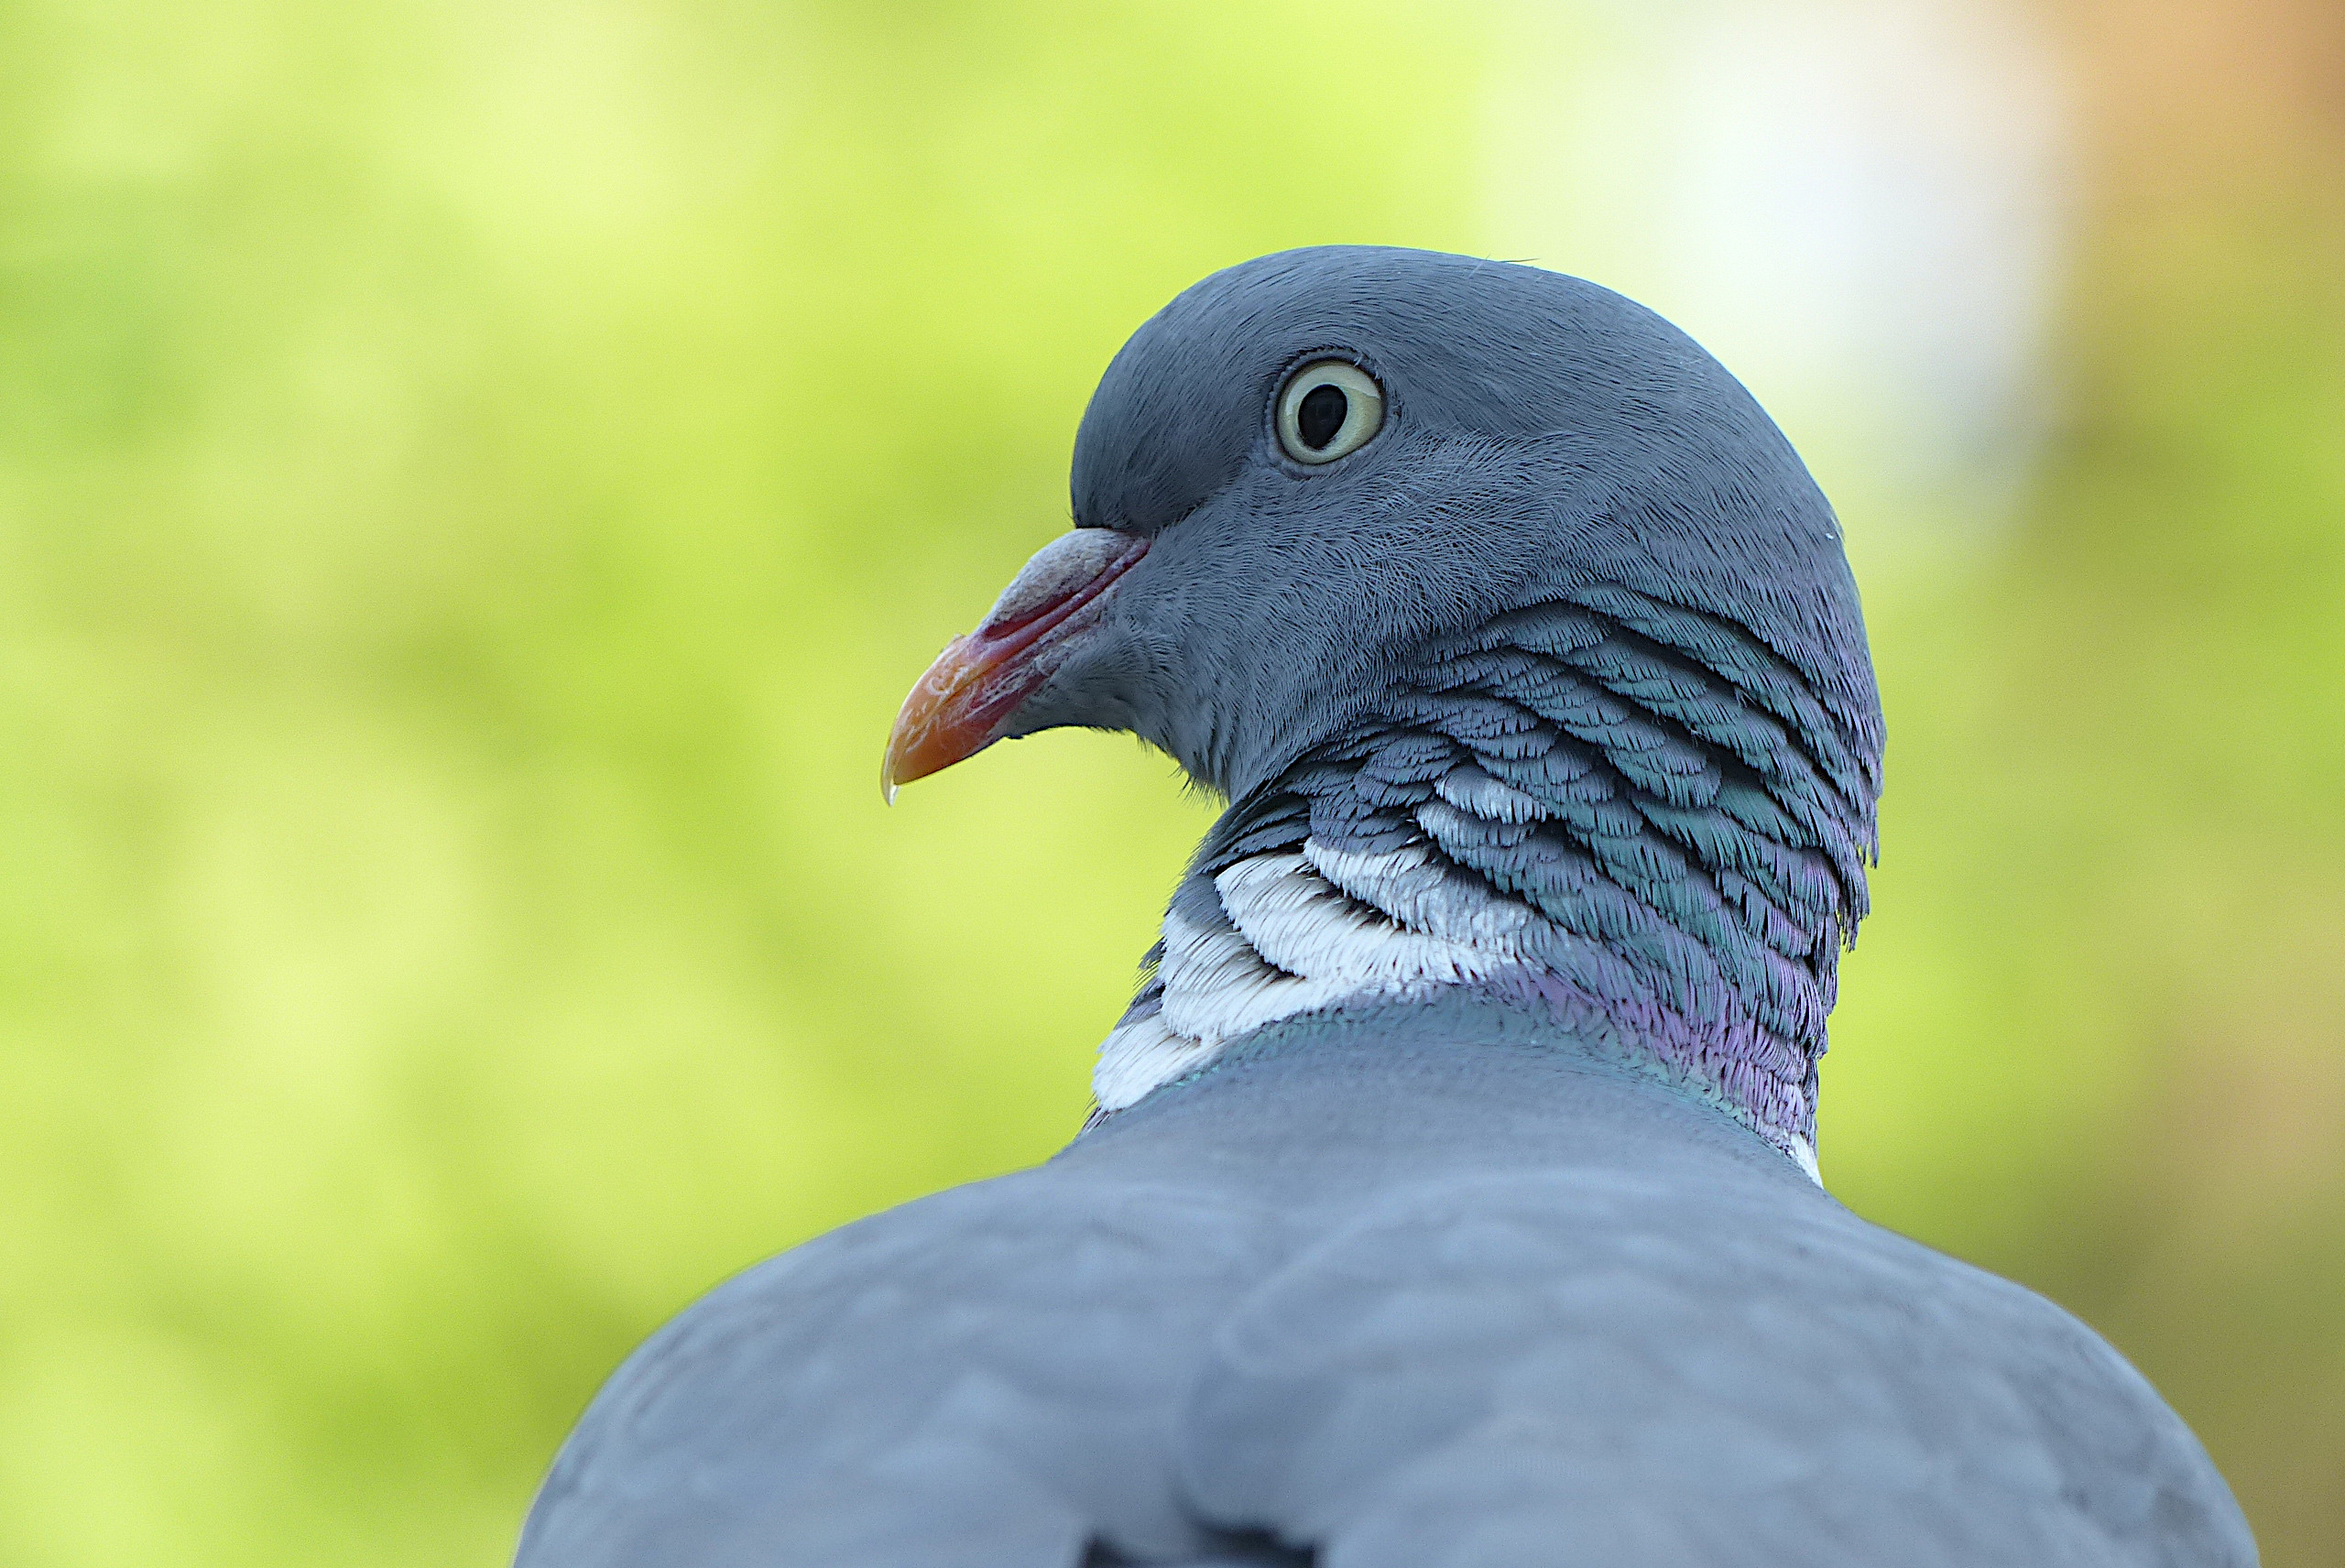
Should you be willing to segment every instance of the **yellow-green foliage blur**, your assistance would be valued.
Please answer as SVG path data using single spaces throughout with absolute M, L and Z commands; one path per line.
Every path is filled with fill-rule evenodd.
M 881 808 L 879 744 L 907 683 L 1065 517 L 1064 459 L 1084 398 L 1128 331 L 1212 267 L 1296 243 L 1368 241 L 1487 251 L 1485 87 L 1511 52 L 1504 5 L 791 5 L 739 0 L 27 1 L 0 7 L 0 1564 L 23 1565 L 496 1564 L 567 1423 L 625 1352 L 705 1287 L 761 1257 L 881 1205 L 1045 1157 L 1083 1115 L 1088 1066 L 1208 806 L 1129 739 L 1060 734 L 998 748 Z M 1875 916 L 1850 964 L 1824 1084 L 1827 1177 L 1860 1211 L 2048 1291 L 2111 1335 L 2198 1427 L 2282 1568 L 2345 1562 L 2345 54 L 2328 8 L 2078 2 L 2042 15 L 2072 87 L 2077 191 L 2044 350 L 2057 410 L 2002 519 L 1918 570 L 1889 561 L 1898 524 L 1845 500 L 1892 737 Z

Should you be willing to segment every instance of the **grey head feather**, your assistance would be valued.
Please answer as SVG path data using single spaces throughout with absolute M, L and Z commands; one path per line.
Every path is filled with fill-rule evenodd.
M 1467 632 L 1563 589 L 1616 585 L 1729 619 L 1814 686 L 1854 749 L 1879 752 L 1881 720 L 1856 596 L 1834 514 L 1781 432 L 1740 383 L 1693 341 L 1652 311 L 1593 283 L 1518 265 L 1382 247 L 1324 247 L 1273 255 L 1217 274 L 1184 292 L 1138 331 L 1110 365 L 1078 428 L 1071 485 L 1076 523 L 1151 535 L 1156 546 L 1118 597 L 1118 671 L 1093 681 L 1071 671 L 1057 702 L 1031 704 L 1020 729 L 1073 722 L 1133 729 L 1173 756 L 1198 781 L 1236 798 L 1380 702 L 1427 638 Z M 1269 410 L 1280 380 L 1302 361 L 1351 358 L 1384 384 L 1389 417 L 1375 441 L 1341 463 L 1307 470 L 1280 456 Z M 1127 706 L 1129 718 L 1068 713 L 1088 700 Z
M 1243 1005 L 1183 1007 L 1178 970 L 1160 967 L 1107 1051 L 1100 1098 L 1110 1108 L 1172 1073 L 1209 1062 L 1223 1036 L 1379 985 L 1507 986 L 1610 1018 L 1626 1042 L 1798 1158 L 1811 1159 L 1816 1079 L 1841 948 L 1863 915 L 1883 736 L 1860 608 L 1835 515 L 1780 430 L 1723 366 L 1661 317 L 1597 285 L 1522 266 L 1395 249 L 1329 247 L 1265 256 L 1200 282 L 1142 327 L 1110 365 L 1077 432 L 1072 486 L 1076 524 L 1148 536 L 1152 547 L 1112 596 L 1100 634 L 1020 712 L 1011 734 L 1073 723 L 1135 731 L 1232 802 L 1172 905 L 1164 953 Z M 1304 467 L 1282 453 L 1271 415 L 1281 384 L 1301 364 L 1345 359 L 1377 377 L 1387 399 L 1383 429 L 1340 462 Z M 1279 956 L 1285 930 L 1306 901 L 1326 927 L 1324 973 Z M 1380 931 L 1402 942 L 1467 930 L 1467 946 L 1366 956 Z M 1240 865 L 1269 855 L 1291 876 L 1270 892 Z

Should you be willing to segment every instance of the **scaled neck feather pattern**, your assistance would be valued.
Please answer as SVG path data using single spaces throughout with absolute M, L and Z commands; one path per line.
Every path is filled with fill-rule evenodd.
M 1621 587 L 1598 584 L 1517 611 L 1423 650 L 1408 688 L 1374 720 L 1314 750 L 1224 812 L 1172 899 L 1142 990 L 1104 1046 L 1093 1085 L 1103 1116 L 1209 1063 L 1229 1044 L 1273 1021 L 1338 1006 L 1390 1002 L 1462 984 L 1549 1005 L 1567 1025 L 1709 1099 L 1813 1171 L 1816 1076 L 1842 950 L 1865 911 L 1881 743 L 1878 714 L 1863 695 L 1802 671 L 1732 620 Z

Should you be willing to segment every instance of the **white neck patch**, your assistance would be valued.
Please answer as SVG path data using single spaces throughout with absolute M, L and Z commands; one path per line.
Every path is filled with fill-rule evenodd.
M 1256 855 L 1218 872 L 1213 880 L 1227 923 L 1204 925 L 1168 910 L 1157 977 L 1162 992 L 1158 1009 L 1121 1024 L 1103 1041 L 1092 1084 L 1101 1111 L 1121 1111 L 1157 1087 L 1209 1064 L 1231 1042 L 1275 1021 L 1343 1003 L 1421 993 L 1430 986 L 1487 979 L 1531 963 L 1521 938 L 1534 917 L 1528 907 L 1444 873 L 1423 844 L 1375 855 L 1344 851 L 1307 839 L 1299 851 Z M 1785 1149 L 1812 1179 L 1819 1179 L 1811 1144 Z
M 1518 939 L 1531 912 L 1446 878 L 1421 845 L 1384 854 L 1345 853 L 1307 840 L 1301 851 L 1252 856 L 1218 873 L 1214 882 L 1227 925 L 1202 926 L 1172 911 L 1166 915 L 1158 979 L 1162 988 L 1160 1010 L 1118 1027 L 1103 1044 L 1093 1089 L 1103 1110 L 1121 1110 L 1160 1084 L 1212 1061 L 1226 1044 L 1269 1023 L 1349 1000 L 1395 995 L 1431 985 L 1484 979 L 1525 962 Z

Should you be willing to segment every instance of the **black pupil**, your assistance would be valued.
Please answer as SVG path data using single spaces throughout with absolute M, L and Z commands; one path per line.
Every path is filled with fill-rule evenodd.
M 1297 411 L 1297 427 L 1300 439 L 1306 447 L 1314 451 L 1323 450 L 1333 441 L 1345 423 L 1348 411 L 1348 400 L 1344 391 L 1336 386 L 1324 383 L 1311 389 L 1302 399 Z

